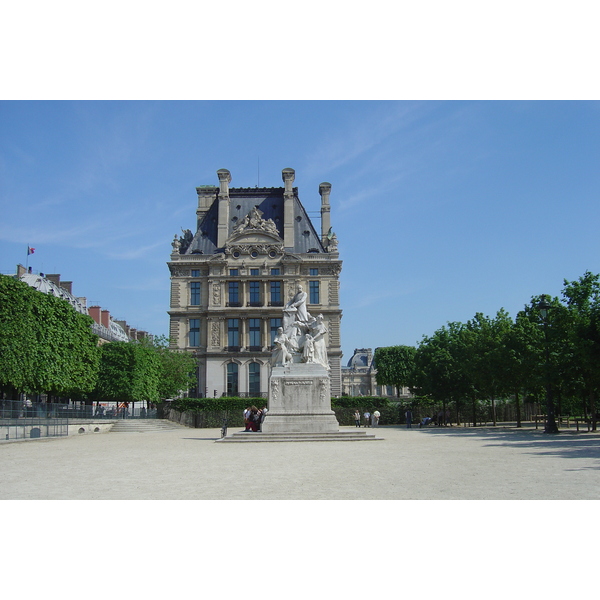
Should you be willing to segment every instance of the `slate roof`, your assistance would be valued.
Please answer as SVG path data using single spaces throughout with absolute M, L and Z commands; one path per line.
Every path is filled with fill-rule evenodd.
M 284 187 L 277 188 L 230 188 L 229 236 L 238 223 L 248 215 L 255 206 L 263 213 L 261 217 L 265 220 L 271 219 L 275 224 L 282 240 L 284 227 Z M 325 253 L 319 236 L 298 197 L 297 188 L 293 188 L 294 196 L 294 248 L 288 250 L 294 253 L 306 253 L 310 252 Z M 217 248 L 218 202 L 218 196 L 199 225 L 192 241 L 185 254 L 213 254 L 223 249 Z

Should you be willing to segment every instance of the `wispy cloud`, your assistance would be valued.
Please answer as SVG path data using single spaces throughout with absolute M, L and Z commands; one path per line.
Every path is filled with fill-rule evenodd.
M 351 162 L 364 155 L 380 144 L 388 137 L 400 130 L 409 126 L 420 116 L 422 109 L 420 103 L 387 103 L 382 106 L 378 104 L 376 109 L 365 117 L 358 111 L 354 117 L 348 116 L 359 120 L 349 120 L 343 129 L 327 134 L 327 139 L 319 142 L 318 149 L 310 158 L 304 168 L 309 175 L 322 172 L 331 172 Z
M 148 255 L 153 250 L 159 247 L 165 249 L 165 242 L 162 240 L 153 244 L 140 247 L 135 247 L 128 250 L 124 249 L 116 251 L 111 251 L 106 253 L 107 257 L 112 259 L 129 260 L 134 260 L 142 258 Z

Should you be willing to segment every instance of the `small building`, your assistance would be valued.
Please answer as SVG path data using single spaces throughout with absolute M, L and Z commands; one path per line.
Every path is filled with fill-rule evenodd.
M 350 396 L 367 396 L 388 397 L 392 399 L 398 399 L 394 386 L 381 386 L 376 383 L 376 368 L 374 362 L 373 353 L 371 348 L 355 349 L 346 367 L 342 367 L 342 383 L 343 395 Z M 408 387 L 401 388 L 399 399 L 409 399 L 413 397 Z

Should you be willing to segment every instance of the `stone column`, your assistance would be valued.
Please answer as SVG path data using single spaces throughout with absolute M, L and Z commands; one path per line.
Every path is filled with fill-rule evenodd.
M 285 184 L 284 195 L 284 247 L 291 249 L 294 247 L 294 197 L 292 185 L 295 178 L 295 169 L 287 168 L 282 170 L 282 178 Z
M 329 201 L 329 197 L 331 189 L 331 184 L 327 182 L 324 182 L 319 185 L 319 192 L 321 196 L 321 241 L 326 247 L 326 237 L 331 226 L 330 219 L 330 211 L 331 209 Z
M 223 248 L 229 235 L 229 183 L 231 180 L 231 173 L 226 169 L 219 169 L 217 173 L 220 183 L 220 188 L 218 206 L 218 220 L 217 243 L 217 248 Z

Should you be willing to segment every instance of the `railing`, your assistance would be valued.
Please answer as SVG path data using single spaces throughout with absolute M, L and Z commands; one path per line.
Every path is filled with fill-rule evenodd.
M 57 404 L 35 403 L 29 400 L 22 401 L 0 400 L 0 441 L 7 441 L 19 439 L 30 439 L 46 437 L 68 436 L 68 417 L 63 413 L 64 404 Z
M 9 420 L 32 419 L 100 419 L 133 418 L 149 419 L 157 417 L 157 409 L 148 409 L 144 406 L 133 403 L 126 404 L 122 402 L 104 401 L 96 402 L 92 405 L 81 402 L 36 402 L 26 399 L 17 401 L 13 400 L 0 400 L 0 421 Z

